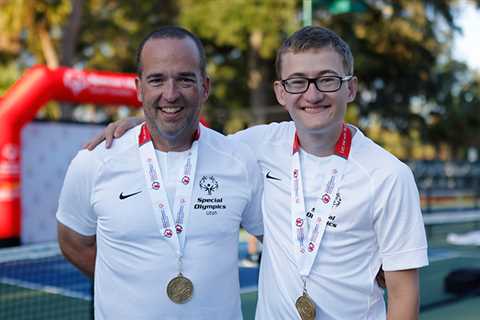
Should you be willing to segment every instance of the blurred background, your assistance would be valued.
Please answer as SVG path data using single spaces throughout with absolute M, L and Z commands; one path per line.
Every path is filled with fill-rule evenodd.
M 51 68 L 68 67 L 72 69 L 135 73 L 135 50 L 144 36 L 158 26 L 174 23 L 197 33 L 206 47 L 208 61 L 207 70 L 212 80 L 212 92 L 202 114 L 212 128 L 226 134 L 257 124 L 289 120 L 288 114 L 274 101 L 273 90 L 275 52 L 285 37 L 304 25 L 305 4 L 311 5 L 311 23 L 331 28 L 350 44 L 355 59 L 355 74 L 359 80 L 359 93 L 348 109 L 347 121 L 359 127 L 371 138 L 412 167 L 419 188 L 429 241 L 431 266 L 422 270 L 422 298 L 421 319 L 478 319 L 480 314 L 480 275 L 471 277 L 467 283 L 477 290 L 464 290 L 454 294 L 445 289 L 445 279 L 451 271 L 467 267 L 480 268 L 480 241 L 473 234 L 480 226 L 480 31 L 480 0 L 314 0 L 310 1 L 292 0 L 141 0 L 0 0 L 0 119 L 6 107 L 1 102 L 11 88 L 31 67 L 40 64 Z M 68 163 L 84 142 L 108 122 L 139 113 L 138 108 L 122 105 L 77 104 L 51 100 L 34 115 L 34 122 L 22 128 L 21 155 L 21 196 L 22 228 L 15 242 L 0 242 L 6 245 L 23 244 L 22 248 L 0 249 L 0 319 L 89 319 L 91 315 L 91 284 L 60 258 L 55 242 L 55 212 L 59 189 Z M 253 319 L 258 264 L 240 268 L 245 320 Z M 246 237 L 242 234 L 239 261 L 248 258 Z M 7 182 L 0 179 L 0 201 Z M 9 134 L 6 127 L 0 127 L 0 136 Z
M 75 68 L 127 72 L 135 72 L 135 50 L 142 38 L 158 25 L 179 24 L 198 34 L 207 48 L 209 74 L 213 80 L 213 91 L 205 109 L 205 116 L 213 128 L 226 133 L 230 133 L 254 124 L 287 119 L 287 113 L 277 106 L 273 96 L 274 64 L 275 51 L 286 36 L 302 26 L 302 0 L 284 0 L 174 1 L 82 0 L 0 0 L 0 96 L 29 68 L 38 63 L 51 67 L 68 66 Z M 360 83 L 359 97 L 349 108 L 348 120 L 366 130 L 370 136 L 403 159 L 467 160 L 469 156 L 476 159 L 480 142 L 478 138 L 480 123 L 479 101 L 480 97 L 478 32 L 474 25 L 465 25 L 465 13 L 474 11 L 479 1 L 454 0 L 392 1 L 313 0 L 312 24 L 327 26 L 341 35 L 351 46 L 355 59 L 355 71 Z M 64 105 L 52 102 L 36 116 L 43 119 L 100 122 L 113 120 L 130 113 L 121 108 Z M 454 45 L 466 34 L 478 38 L 463 46 Z

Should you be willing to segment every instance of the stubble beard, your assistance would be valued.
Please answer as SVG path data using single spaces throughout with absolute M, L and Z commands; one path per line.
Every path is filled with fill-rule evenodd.
M 154 142 L 173 147 L 185 144 L 191 142 L 190 140 L 193 134 L 198 127 L 199 119 L 199 111 L 182 119 L 174 124 L 162 123 L 162 120 L 156 120 L 161 119 L 161 115 L 156 115 L 162 112 L 151 105 L 149 105 L 149 111 L 145 113 L 146 121 L 148 125 Z M 169 130 L 170 126 L 173 130 Z

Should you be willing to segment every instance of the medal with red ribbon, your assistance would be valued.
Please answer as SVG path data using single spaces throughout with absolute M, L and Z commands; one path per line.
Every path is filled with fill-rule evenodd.
M 352 135 L 350 130 L 346 124 L 343 124 L 340 136 L 335 146 L 334 159 L 334 169 L 330 171 L 330 176 L 326 181 L 325 187 L 319 195 L 314 210 L 307 212 L 305 208 L 305 202 L 303 188 L 302 174 L 300 162 L 300 141 L 296 132 L 294 136 L 293 142 L 291 166 L 291 214 L 292 236 L 299 274 L 304 282 L 304 286 L 303 295 L 298 299 L 312 299 L 307 295 L 306 282 L 314 262 L 319 249 L 321 240 L 324 234 L 329 215 L 334 208 L 332 199 L 337 193 L 345 172 L 346 166 L 350 151 L 352 139 Z M 307 219 L 307 214 L 311 218 Z
M 150 133 L 145 122 L 141 127 L 140 133 L 138 138 L 139 150 L 145 175 L 146 183 L 157 223 L 160 229 L 160 233 L 171 245 L 175 251 L 178 261 L 178 275 L 168 283 L 167 294 L 172 301 L 176 303 L 184 303 L 190 299 L 193 291 L 193 285 L 189 279 L 182 275 L 182 261 L 186 239 L 186 228 L 191 208 L 191 202 L 198 155 L 198 146 L 199 130 L 197 130 L 193 138 L 192 146 L 188 152 L 183 166 L 181 166 L 176 185 L 173 208 L 171 208 L 168 200 L 165 179 L 163 179 L 156 156 Z M 187 290 L 178 284 L 188 284 L 188 290 Z M 182 293 L 187 292 L 190 294 L 182 296 Z M 180 291 L 179 286 L 184 289 Z

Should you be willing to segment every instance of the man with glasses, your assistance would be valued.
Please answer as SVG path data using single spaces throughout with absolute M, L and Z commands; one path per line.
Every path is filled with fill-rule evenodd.
M 351 75 L 343 77 L 332 75 L 334 76 L 322 76 L 317 78 L 295 77 L 288 79 L 282 80 L 280 81 L 283 86 L 288 93 L 295 94 L 300 94 L 305 93 L 308 89 L 310 84 L 313 83 L 319 92 L 335 92 L 339 90 L 345 81 L 349 81 L 354 77 Z
M 353 59 L 349 46 L 332 31 L 319 27 L 305 27 L 288 38 L 277 52 L 276 67 L 278 80 L 273 83 L 277 101 L 289 112 L 293 121 L 256 126 L 229 136 L 235 141 L 247 143 L 252 148 L 264 174 L 265 182 L 262 204 L 264 219 L 264 237 L 256 319 L 386 319 L 414 319 L 418 317 L 419 298 L 418 269 L 428 264 L 427 245 L 417 189 L 410 169 L 389 153 L 363 135 L 359 129 L 344 122 L 347 104 L 353 101 L 357 92 L 357 80 L 353 72 Z M 377 274 L 383 267 L 388 295 L 388 314 L 386 310 L 382 290 L 375 280 Z M 109 127 L 108 140 L 125 130 L 125 126 L 116 132 L 114 127 Z

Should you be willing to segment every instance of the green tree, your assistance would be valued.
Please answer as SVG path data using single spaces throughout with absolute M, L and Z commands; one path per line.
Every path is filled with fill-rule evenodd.
M 179 24 L 198 34 L 204 43 L 209 57 L 208 71 L 213 80 L 213 90 L 207 108 L 212 126 L 221 130 L 234 131 L 253 123 L 285 119 L 287 114 L 276 105 L 272 88 L 275 52 L 285 37 L 300 27 L 302 0 L 209 0 L 201 1 L 185 0 L 145 1 L 115 0 L 0 0 L 0 84 L 5 87 L 12 79 L 15 72 L 21 73 L 24 68 L 35 63 L 45 63 L 51 66 L 60 64 L 86 68 L 132 72 L 135 68 L 135 49 L 145 34 L 160 25 Z M 380 117 L 382 126 L 397 129 L 404 137 L 416 130 L 424 140 L 438 145 L 443 140 L 464 150 L 467 145 L 478 145 L 476 138 L 478 116 L 478 81 L 465 67 L 453 61 L 451 51 L 453 34 L 460 31 L 455 24 L 457 0 L 427 0 L 423 1 L 403 0 L 317 0 L 319 6 L 315 6 L 313 23 L 329 27 L 341 35 L 351 45 L 356 61 L 356 74 L 361 82 L 359 96 L 349 112 L 349 121 L 362 121 L 374 115 Z M 454 134 L 448 130 L 457 120 L 458 124 Z M 470 1 L 480 6 L 480 0 Z M 459 129 L 466 123 L 466 130 Z
M 88 0 L 83 15 L 81 27 L 81 34 L 76 52 L 78 61 L 82 65 L 88 68 L 111 70 L 126 72 L 135 72 L 135 54 L 137 46 L 146 34 L 159 26 L 174 23 L 178 13 L 176 2 L 167 0 L 161 1 L 148 0 L 144 1 L 116 0 Z
M 450 147 L 451 153 L 451 157 L 455 159 L 466 159 L 466 152 L 469 147 L 480 149 L 480 141 L 478 137 L 480 136 L 480 75 L 468 70 L 467 66 L 463 63 L 452 61 L 438 68 L 435 88 L 438 89 L 432 92 L 430 113 L 426 117 L 427 121 L 426 128 L 428 140 L 435 146 L 439 148 L 442 143 L 446 143 Z
M 59 63 L 57 44 L 60 32 L 58 32 L 68 15 L 70 10 L 69 2 L 62 0 L 41 1 L 37 0 L 5 0 L 0 3 L 0 27 L 2 31 L 0 35 L 0 50 L 10 55 L 19 56 L 25 48 L 28 48 L 28 52 L 36 63 L 44 63 L 51 67 L 57 67 Z
M 135 49 L 143 36 L 155 26 L 172 23 L 177 14 L 174 1 L 146 1 L 136 2 L 124 0 L 17 0 L 0 1 L 0 27 L 4 32 L 0 33 L 0 60 L 7 64 L 15 61 L 21 69 L 39 63 L 54 67 L 59 65 L 133 72 L 135 68 Z M 71 120 L 73 116 L 73 107 L 67 104 L 62 104 L 62 118 Z M 53 115 L 59 112 L 48 112 Z
M 439 97 L 436 93 L 444 89 L 445 85 L 455 84 L 439 78 L 438 67 L 448 61 L 452 61 L 451 52 L 454 32 L 461 32 L 455 23 L 458 1 L 453 0 L 417 1 L 408 0 L 390 1 L 377 1 L 363 0 L 364 11 L 339 14 L 332 14 L 324 7 L 315 12 L 315 23 L 327 26 L 339 33 L 351 45 L 356 61 L 355 71 L 360 80 L 357 102 L 361 118 L 368 118 L 372 113 L 380 116 L 384 127 L 397 129 L 402 135 L 407 135 L 413 130 L 421 129 L 425 133 L 427 129 L 427 119 L 412 110 L 412 102 L 419 99 L 425 102 L 424 108 L 428 108 Z M 449 138 L 437 130 L 430 130 L 429 137 L 436 141 Z M 432 137 L 436 131 L 439 137 Z M 480 1 L 471 1 L 478 5 Z
M 267 108 L 275 104 L 273 96 L 272 81 L 275 77 L 273 68 L 276 49 L 280 46 L 283 37 L 298 28 L 300 24 L 296 17 L 299 11 L 299 1 L 283 0 L 267 0 L 263 1 L 247 0 L 209 0 L 203 1 L 179 0 L 180 13 L 178 22 L 195 32 L 205 41 L 210 59 L 209 69 L 214 80 L 214 91 L 210 104 L 222 120 L 229 118 L 227 108 L 234 111 L 249 108 L 253 116 L 252 123 L 261 123 L 266 121 Z M 235 112 L 237 116 L 245 113 Z M 244 119 L 244 125 L 250 120 Z M 239 124 L 238 130 L 243 126 Z

